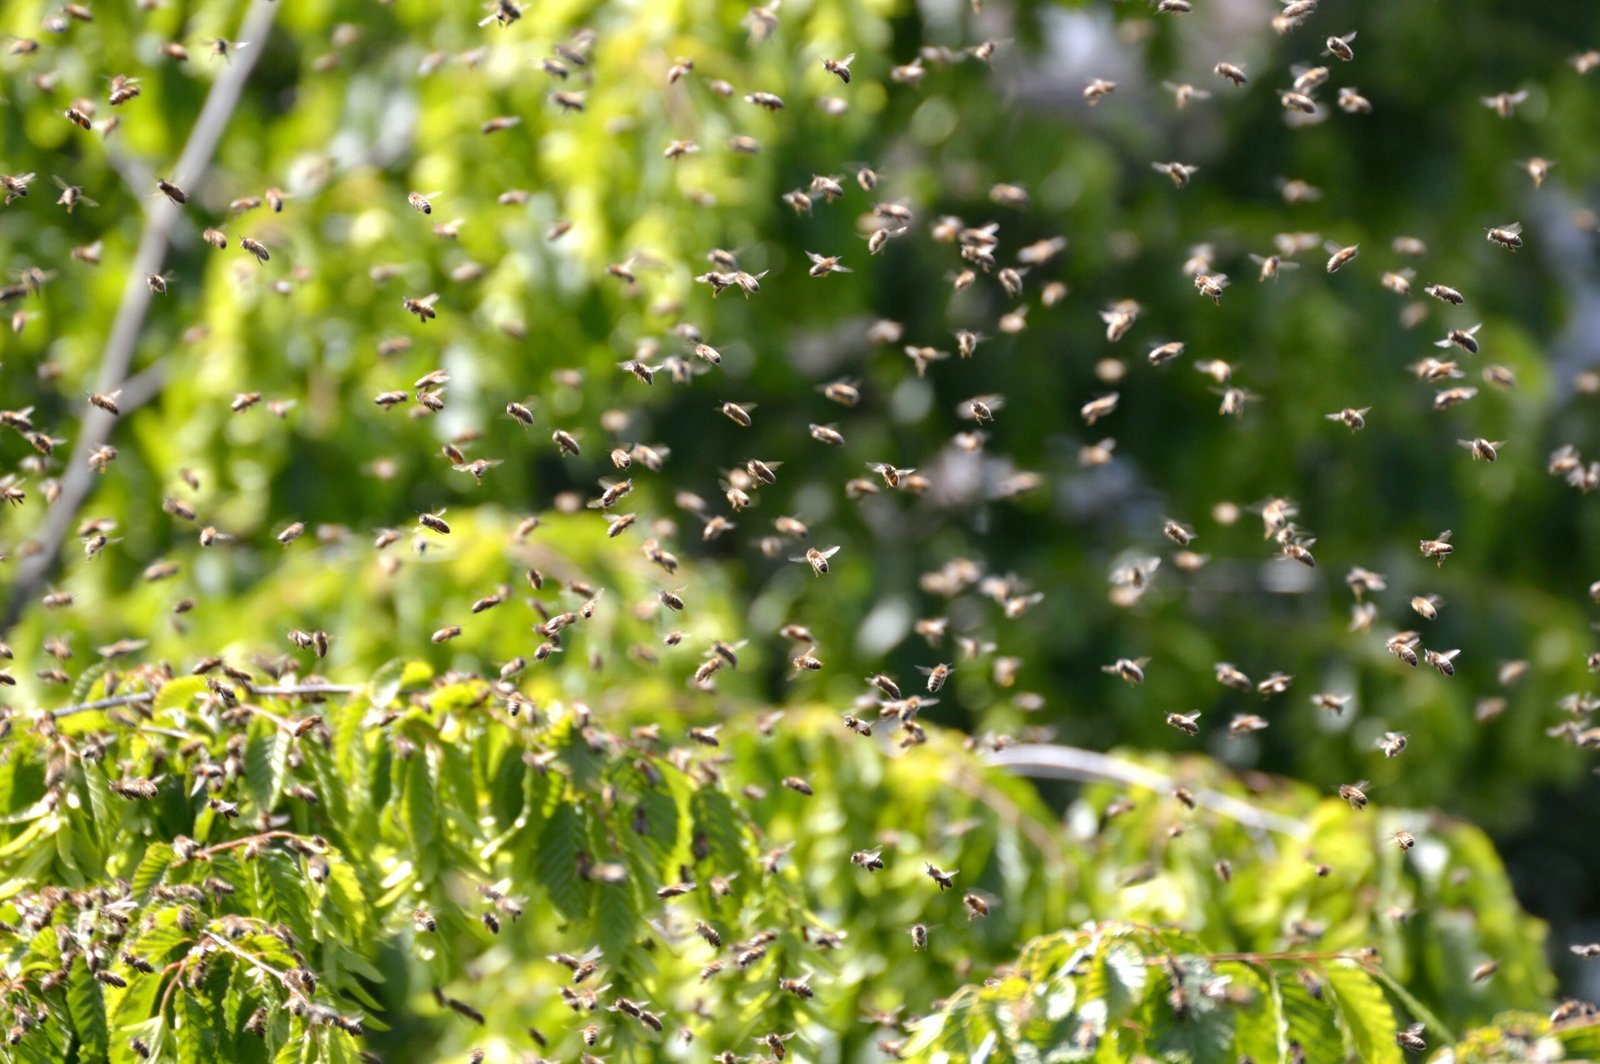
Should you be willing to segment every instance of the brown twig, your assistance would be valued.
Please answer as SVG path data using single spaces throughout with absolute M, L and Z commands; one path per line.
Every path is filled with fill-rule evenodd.
M 275 697 L 300 697 L 318 695 L 350 695 L 365 689 L 359 685 L 310 684 L 297 685 L 252 687 L 248 692 L 253 695 Z M 50 712 L 51 718 L 57 719 L 88 711 L 152 702 L 158 693 L 154 691 L 145 691 L 62 707 Z M 272 716 L 263 712 L 263 716 Z
M 109 440 L 115 419 L 108 413 L 93 407 L 84 415 L 62 484 L 61 494 L 49 510 L 38 540 L 39 550 L 20 566 L 7 600 L 0 631 L 9 630 L 54 571 L 72 523 L 96 480 L 87 457 Z M 161 273 L 172 234 L 180 216 L 180 207 L 163 197 L 148 208 L 145 225 L 101 359 L 95 391 L 105 395 L 119 390 L 127 379 L 152 296 L 146 277 Z M 251 70 L 265 47 L 240 52 L 216 79 L 169 179 L 177 185 L 194 187 L 200 183 L 237 105 Z M 279 5 L 272 0 L 253 0 L 241 28 L 241 37 L 264 44 Z

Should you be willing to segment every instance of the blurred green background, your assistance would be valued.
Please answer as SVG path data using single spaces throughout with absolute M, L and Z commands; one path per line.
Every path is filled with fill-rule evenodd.
M 1600 139 L 1600 74 L 1580 75 L 1569 59 L 1600 40 L 1589 0 L 1323 5 L 1310 26 L 1276 37 L 1263 3 L 1213 2 L 1189 19 L 1158 18 L 1144 5 L 786 0 L 772 40 L 751 45 L 744 5 L 697 0 L 645 4 L 545 2 L 506 30 L 421 0 L 282 3 L 210 172 L 191 193 L 134 360 L 162 381 L 150 403 L 122 418 L 82 516 L 115 520 L 114 543 L 93 560 L 71 541 L 49 586 L 75 595 L 71 609 L 45 610 L 33 594 L 10 633 L 20 704 L 64 704 L 70 693 L 38 676 L 48 638 L 71 640 L 70 679 L 114 639 L 148 638 L 150 659 L 284 651 L 291 626 L 334 634 L 324 674 L 357 678 L 401 651 L 467 671 L 532 652 L 527 609 L 470 615 L 470 603 L 533 564 L 627 594 L 610 623 L 546 665 L 573 696 L 624 704 L 639 676 L 664 673 L 676 698 L 851 706 L 864 675 L 953 661 L 958 669 L 929 720 L 1086 746 L 1208 751 L 1236 768 L 1289 775 L 1323 789 L 1366 777 L 1375 803 L 1435 807 L 1492 832 L 1525 907 L 1548 921 L 1565 990 L 1600 994 L 1563 947 L 1600 936 L 1600 790 L 1592 754 L 1551 736 L 1567 693 L 1590 691 L 1600 533 L 1596 504 L 1544 468 L 1562 443 L 1593 455 L 1600 355 Z M 154 186 L 174 160 L 222 63 L 202 42 L 235 33 L 245 5 L 169 1 L 150 11 L 105 2 L 62 35 L 39 29 L 52 4 L 6 3 L 0 29 L 40 48 L 0 58 L 0 174 L 37 173 L 29 197 L 0 210 L 0 260 L 56 274 L 0 338 L 0 404 L 74 441 Z M 943 214 L 998 226 L 1004 254 L 1058 234 L 1069 243 L 1010 299 L 990 276 L 953 292 L 961 261 L 929 228 Z M 661 474 L 632 468 L 637 528 L 611 541 L 598 514 L 580 512 L 507 547 L 515 522 L 616 474 L 606 453 L 636 442 L 669 454 Z M 1482 354 L 1461 359 L 1477 398 L 1442 413 L 1408 370 L 1450 328 L 1482 322 Z M 1277 98 L 1290 64 L 1319 62 L 1322 36 L 1356 30 L 1356 61 L 1333 69 L 1322 121 L 1291 129 Z M 752 457 L 783 466 L 730 533 L 709 542 L 676 493 L 695 491 L 725 515 L 718 481 Z M 1045 597 L 1018 621 L 973 588 L 947 602 L 921 576 L 964 557 Z M 717 372 L 648 386 L 616 367 L 646 343 L 694 362 L 676 326 L 687 321 L 724 355 Z M 1290 496 L 1315 539 L 1315 570 L 1277 559 L 1248 509 L 1230 526 L 1215 513 Z M 1315 249 L 1275 283 L 1256 284 L 1252 260 L 1284 232 L 1312 232 L 1362 253 L 1333 277 Z M 8 584 L 41 521 L 43 480 L 65 475 L 65 446 L 26 478 L 29 501 L 3 515 Z M 842 546 L 827 580 L 760 547 L 780 514 L 803 518 L 817 546 Z M 1454 677 L 1403 667 L 1382 646 L 1396 628 L 1424 628 L 1427 646 L 1463 648 Z M 422 418 L 371 401 L 441 367 L 451 375 L 442 413 Z M 961 401 L 990 392 L 1007 398 L 981 455 L 953 447 Z M 881 460 L 926 474 L 930 490 L 850 499 L 843 485 Z M 712 638 L 751 640 L 715 697 L 682 685 Z M 693 283 L 715 246 L 766 277 L 749 299 Z M 1388 576 L 1371 632 L 1351 632 L 1345 573 L 1358 564 Z M 1295 676 L 1289 693 L 1267 702 L 1217 684 L 1213 663 Z M 912 207 L 910 231 L 870 258 L 862 219 L 880 199 Z M 1224 358 L 1258 401 L 1229 419 L 1194 361 Z M 1112 602 L 1109 573 L 1143 555 L 1166 558 L 1149 591 L 1130 607 Z M 1181 265 L 1204 242 L 1233 282 L 1218 306 L 1196 294 Z M 912 633 L 914 620 L 933 616 L 998 649 L 969 661 Z M 827 668 L 796 678 L 777 628 L 792 620 L 812 628 Z M 538 65 L 584 26 L 596 31 L 589 62 L 558 83 Z M 974 359 L 940 361 L 919 377 L 903 344 L 955 350 L 954 329 L 986 333 Z M 408 546 L 416 515 L 444 507 L 456 534 L 420 558 Z M 1208 565 L 1179 572 L 1162 518 L 1192 523 Z M 471 431 L 468 456 L 503 460 L 481 483 L 451 468 L 439 448 Z M 800 216 L 780 196 L 834 174 L 847 193 Z M 81 96 L 122 120 L 109 137 L 76 128 L 60 112 Z M 201 242 L 206 225 L 265 242 L 270 263 Z M 1144 309 L 1124 339 L 1110 343 L 1098 311 L 1130 297 Z M 679 579 L 648 568 L 638 550 L 651 534 L 685 561 Z M 632 608 L 682 584 L 693 607 L 682 620 Z M 1450 528 L 1457 551 L 1441 569 L 1418 555 L 1415 542 Z M 1484 241 L 1485 228 L 1520 220 L 1528 246 L 1514 255 Z M 804 250 L 841 255 L 853 274 L 808 278 Z M 138 75 L 141 97 L 112 111 L 104 77 Z M 1148 655 L 1145 684 L 1131 688 L 1099 666 Z M 817 390 L 839 377 L 859 381 L 862 403 L 847 410 Z M 1495 465 L 1471 461 L 1458 437 L 1508 441 Z M 1197 742 L 1165 725 L 1166 712 L 1199 710 L 1207 727 Z M 370 547 L 379 528 L 406 530 L 387 573 Z M 227 206 L 273 186 L 288 192 L 283 212 Z M 1236 712 L 1260 712 L 1272 726 L 1236 739 L 1221 725 Z M 918 85 L 895 82 L 890 68 L 938 48 Z M 1090 429 L 1078 408 L 1115 389 L 1119 409 Z M 1170 159 L 1201 167 L 1181 191 L 1149 165 Z M 1161 82 L 1191 82 L 1212 94 L 1179 111 Z M 1404 758 L 1384 760 L 1373 743 L 1387 729 L 1411 734 Z M 1002 501 L 1000 483 L 1018 469 L 1039 474 L 1036 490 Z M 438 291 L 438 320 L 421 325 L 400 303 Z M 1480 97 L 1522 89 L 1528 100 L 1503 120 Z M 1328 107 L 1340 86 L 1359 86 L 1370 115 Z M 1445 599 L 1437 621 L 1422 622 L 1406 603 L 1423 592 Z M 836 424 L 849 445 L 830 449 L 807 436 L 809 422 Z M 1346 406 L 1372 408 L 1358 434 L 1323 417 Z M 52 174 L 99 202 L 63 212 Z M 1462 290 L 1466 307 L 1419 300 L 1435 280 Z M 991 683 L 994 654 L 1021 659 L 1014 687 Z M 1342 717 L 1312 707 L 1317 690 L 1353 694 Z M 1409 299 L 1383 288 L 1381 273 L 1416 268 Z M 1081 465 L 1081 446 L 1114 437 L 1109 465 Z M 728 400 L 758 404 L 748 429 L 715 412 Z M 548 439 L 556 427 L 577 433 L 583 454 L 564 459 Z M 1183 359 L 1151 368 L 1149 344 L 1185 342 Z M 1028 190 L 1025 210 L 990 200 L 998 181 Z M 0 456 L 14 470 L 33 448 L 4 431 Z M 181 564 L 177 578 L 149 584 L 139 574 L 159 558 Z M 819 59 L 858 53 L 847 89 Z M 659 636 L 681 623 L 699 649 L 669 652 Z M 1517 163 L 1533 155 L 1556 161 L 1542 188 Z M 1238 90 L 1210 72 L 1224 58 L 1252 75 Z M 1119 86 L 1092 109 L 1081 91 L 1096 76 Z M 194 503 L 198 526 L 162 511 L 168 495 Z M 531 430 L 502 414 L 509 399 L 535 406 Z M 899 344 L 868 339 L 880 318 L 903 325 Z M 1510 391 L 1479 379 L 1490 362 L 1515 373 Z M 295 519 L 312 531 L 285 549 L 272 536 Z M 1314 185 L 1316 199 L 1285 203 L 1286 178 Z M 436 191 L 431 217 L 406 207 L 408 191 Z M 788 102 L 772 114 L 742 100 L 759 89 Z M 100 266 L 73 260 L 70 249 L 103 240 Z M 584 92 L 584 110 L 563 114 L 551 92 Z M 1390 249 L 1401 234 L 1426 242 L 1421 260 Z M 209 549 L 195 542 L 205 524 L 237 538 Z M 1527 659 L 1527 676 L 1502 687 L 1501 663 Z M 467 631 L 441 647 L 426 636 L 449 622 Z M 662 149 L 691 138 L 701 151 L 670 162 Z M 959 52 L 998 40 L 991 67 Z M 735 133 L 759 139 L 758 155 L 727 150 Z M 851 177 L 861 163 L 880 175 L 869 195 Z M 1026 308 L 1023 331 L 1002 332 L 1000 316 Z M 677 58 L 694 58 L 692 76 L 666 85 Z M 236 415 L 229 401 L 249 390 L 265 401 Z M 1492 720 L 1474 719 L 1485 698 L 1507 700 Z M 1050 280 L 1069 288 L 1054 307 L 1040 301 Z M 503 114 L 521 123 L 487 135 L 481 124 Z M 606 272 L 631 259 L 634 284 Z

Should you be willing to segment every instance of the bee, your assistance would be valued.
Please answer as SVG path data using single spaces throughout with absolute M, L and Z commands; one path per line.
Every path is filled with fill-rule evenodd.
M 1428 295 L 1449 304 L 1457 306 L 1464 304 L 1464 296 L 1458 291 L 1448 286 L 1440 284 L 1431 284 L 1424 287 L 1424 292 Z
M 1399 756 L 1407 746 L 1408 738 L 1406 733 L 1387 731 L 1378 741 L 1378 746 L 1387 758 L 1394 758 Z
M 425 215 L 431 214 L 433 210 L 431 200 L 443 193 L 439 191 L 427 193 L 413 191 L 408 194 L 407 202 L 414 210 Z
M 829 559 L 841 549 L 837 546 L 823 550 L 811 547 L 801 556 L 791 557 L 790 561 L 808 564 L 811 568 L 815 576 L 819 577 L 828 573 L 829 569 Z
M 1476 336 L 1483 323 L 1478 323 L 1464 330 L 1458 329 L 1450 329 L 1444 339 L 1435 342 L 1434 346 L 1441 348 L 1458 347 L 1473 355 L 1479 353 L 1480 348 Z
M 839 256 L 824 256 L 807 250 L 806 254 L 813 264 L 808 270 L 808 274 L 813 277 L 822 277 L 835 272 L 843 273 L 852 272 L 850 269 L 839 264 Z
M 1164 536 L 1179 546 L 1186 547 L 1194 541 L 1196 534 L 1192 528 L 1170 519 L 1166 519 L 1163 523 L 1162 531 Z
M 259 263 L 264 263 L 270 260 L 270 254 L 265 245 L 252 238 L 242 237 L 240 241 L 240 247 L 255 257 Z
M 1346 425 L 1352 432 L 1357 431 L 1365 427 L 1365 417 L 1372 407 L 1364 408 L 1344 408 L 1343 410 L 1325 415 L 1325 419 Z
M 1496 244 L 1513 252 L 1523 247 L 1524 243 L 1521 235 L 1522 227 L 1520 223 L 1513 223 L 1503 226 L 1486 229 L 1486 237 L 1489 242 Z
M 1135 659 L 1119 658 L 1113 664 L 1101 666 L 1101 671 L 1118 677 L 1131 685 L 1137 686 L 1142 684 L 1145 678 L 1144 667 L 1151 659 L 1147 657 Z
M 827 72 L 836 76 L 845 84 L 850 84 L 852 77 L 850 65 L 855 59 L 855 53 L 851 53 L 842 59 L 836 60 L 828 58 L 822 58 L 822 65 Z
M 930 863 L 925 863 L 925 873 L 939 886 L 940 892 L 953 888 L 953 878 L 959 874 L 958 870 L 943 870 Z
M 923 64 L 923 58 L 919 55 L 908 64 L 893 66 L 890 73 L 891 80 L 898 84 L 918 85 L 926 75 L 927 71 Z
M 1342 715 L 1344 708 L 1351 700 L 1351 696 L 1324 692 L 1320 692 L 1312 695 L 1312 702 L 1318 709 L 1338 715 Z
M 910 934 L 914 949 L 920 951 L 926 949 L 928 940 L 928 934 L 926 926 L 920 923 L 916 923 L 910 929 Z
M 1223 291 L 1229 285 L 1229 280 L 1226 274 L 1213 274 L 1202 273 L 1195 275 L 1193 281 L 1195 289 L 1202 295 L 1212 299 L 1215 304 L 1219 304 Z
M 161 274 L 147 274 L 145 278 L 147 285 L 154 294 L 165 294 L 168 292 L 169 280 L 169 276 Z
M 424 323 L 437 317 L 437 313 L 434 305 L 440 297 L 438 293 L 430 293 L 429 295 L 419 298 L 404 298 L 402 302 L 404 310 L 419 317 L 419 322 Z
M 1436 559 L 1437 565 L 1441 567 L 1446 559 L 1453 553 L 1454 548 L 1450 542 L 1451 530 L 1445 530 L 1434 539 L 1426 539 L 1419 541 L 1419 550 L 1423 557 Z
M 1152 345 L 1147 356 L 1147 360 L 1151 366 L 1159 366 L 1182 356 L 1185 350 L 1185 345 L 1181 340 Z
M 1360 810 L 1366 807 L 1368 803 L 1368 798 L 1364 790 L 1368 783 L 1364 780 L 1357 783 L 1341 785 L 1338 789 L 1338 796 L 1356 810 Z
M 750 412 L 757 408 L 757 404 L 752 403 L 742 404 L 731 402 L 725 402 L 718 408 L 723 415 L 740 427 L 747 428 L 751 426 L 753 422 Z
M 156 781 L 144 778 L 128 778 L 110 781 L 109 786 L 112 791 L 124 799 L 133 800 L 150 800 L 155 798 L 158 792 L 158 785 Z
M 1304 114 L 1315 114 L 1317 107 L 1315 100 L 1301 92 L 1290 90 L 1280 91 L 1280 103 L 1287 110 L 1293 111 Z
M 1494 111 L 1501 119 L 1508 119 L 1514 116 L 1517 107 L 1529 98 L 1529 93 L 1526 89 L 1511 93 L 1501 93 L 1491 96 L 1480 97 L 1481 104 Z
M 1258 281 L 1263 282 L 1277 279 L 1284 270 L 1299 269 L 1299 264 L 1285 260 L 1279 255 L 1260 256 L 1252 253 L 1249 257 L 1259 265 Z
M 1447 651 L 1436 651 L 1424 649 L 1423 658 L 1426 663 L 1436 668 L 1442 675 L 1453 676 L 1455 672 L 1454 660 L 1460 653 L 1459 649 Z
M 1369 114 L 1372 110 L 1372 105 L 1369 99 L 1364 96 L 1353 86 L 1341 86 L 1338 92 L 1337 103 L 1341 110 L 1350 114 Z
M 1438 607 L 1443 605 L 1443 599 L 1435 594 L 1413 596 L 1410 602 L 1411 608 L 1419 615 L 1429 620 L 1433 620 L 1437 618 Z
M 1210 93 L 1187 83 L 1180 84 L 1164 81 L 1162 87 L 1173 94 L 1175 106 L 1180 110 L 1185 109 L 1191 100 L 1210 98 Z
M 270 187 L 264 192 L 264 197 L 270 209 L 275 213 L 282 213 L 284 206 L 286 195 L 280 188 Z
M 1468 401 L 1477 395 L 1477 389 L 1473 387 L 1456 387 L 1442 390 L 1435 395 L 1433 402 L 1434 409 L 1442 410 Z
M 64 115 L 69 121 L 85 130 L 92 129 L 92 124 L 91 112 L 87 112 L 77 107 L 69 107 L 64 111 Z
M 1238 65 L 1227 62 L 1218 62 L 1213 69 L 1218 76 L 1237 87 L 1242 87 L 1247 83 L 1248 79 L 1243 69 Z
M 939 692 L 955 669 L 953 665 L 946 663 L 940 663 L 930 668 L 921 666 L 916 668 L 926 676 L 926 689 L 931 695 Z
M 783 109 L 784 101 L 777 95 L 766 92 L 753 92 L 743 97 L 748 102 L 773 112 Z
M 831 446 L 845 446 L 845 437 L 833 427 L 829 425 L 823 425 L 812 423 L 809 427 L 809 433 L 812 439 Z
M 1159 0 L 1156 6 L 1157 13 L 1174 14 L 1178 15 L 1191 13 L 1193 9 L 1191 0 Z
M 1082 91 L 1083 98 L 1091 108 L 1098 105 L 1100 101 L 1115 91 L 1118 86 L 1117 82 L 1094 77 Z
M 1201 715 L 1201 711 L 1195 711 L 1188 714 L 1175 713 L 1167 713 L 1165 720 L 1168 725 L 1181 731 L 1190 736 L 1196 736 L 1199 730 L 1198 721 Z
M 1334 273 L 1358 256 L 1360 244 L 1342 247 L 1334 242 L 1329 241 L 1324 245 L 1331 255 L 1326 264 L 1326 272 L 1330 274 Z
M 65 208 L 68 214 L 71 214 L 76 206 L 82 204 L 89 206 L 99 206 L 98 202 L 83 195 L 82 190 L 79 186 L 69 185 L 58 176 L 53 176 L 54 183 L 61 189 L 61 194 L 56 202 Z
M 1556 163 L 1539 157 L 1534 157 L 1518 163 L 1529 175 L 1535 188 L 1542 187 L 1550 168 Z
M 1497 459 L 1498 449 L 1504 445 L 1506 441 L 1490 441 L 1480 437 L 1471 439 L 1458 439 L 1456 443 L 1470 451 L 1474 460 L 1480 460 L 1492 463 Z
M 1266 729 L 1270 724 L 1257 714 L 1236 714 L 1229 724 L 1229 733 L 1235 737 L 1246 735 L 1252 732 Z
M 559 91 L 551 94 L 550 100 L 559 107 L 563 114 L 585 111 L 585 95 L 580 92 Z
M 1498 970 L 1498 962 L 1491 960 L 1475 966 L 1470 975 L 1471 982 L 1475 984 L 1482 982 L 1495 974 Z
M 1406 1051 L 1419 1053 L 1427 1050 L 1427 1043 L 1422 1035 L 1426 1025 L 1422 1023 L 1415 1023 L 1395 1033 L 1395 1039 L 1398 1046 Z
M 1600 50 L 1590 50 L 1570 57 L 1569 62 L 1580 76 L 1584 76 L 1600 68 Z
M 71 253 L 72 260 L 99 266 L 103 249 L 103 241 L 97 240 L 91 244 L 72 248 Z
M 1119 393 L 1113 392 L 1084 404 L 1080 409 L 1080 414 L 1087 425 L 1092 426 L 1099 420 L 1115 411 L 1119 400 Z
M 1395 634 L 1387 640 L 1386 649 L 1411 667 L 1417 667 L 1418 659 L 1415 649 L 1420 640 L 1419 633 L 1412 631 L 1406 631 Z
M 232 42 L 224 38 L 219 38 L 205 42 L 213 58 L 219 57 L 230 62 L 232 53 L 249 47 L 249 42 Z
M 1193 175 L 1201 168 L 1197 166 L 1174 161 L 1172 162 L 1154 162 L 1150 165 L 1155 172 L 1166 175 L 1177 189 L 1187 188 Z
M 1348 62 L 1354 60 L 1354 53 L 1349 44 L 1357 37 L 1356 31 L 1343 36 L 1331 36 L 1327 38 L 1323 54 L 1332 55 L 1343 61 Z

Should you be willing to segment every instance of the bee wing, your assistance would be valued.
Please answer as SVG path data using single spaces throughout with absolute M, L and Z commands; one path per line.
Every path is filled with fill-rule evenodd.
M 842 66 L 848 66 L 856 59 L 856 53 L 850 53 L 838 61 L 838 64 Z
M 841 548 L 837 545 L 820 552 L 822 559 L 828 559 L 835 555 Z
M 1517 235 L 1521 233 L 1523 228 L 1521 222 L 1516 222 L 1502 227 L 1503 231 L 1512 235 Z
M 1452 532 L 1447 529 L 1440 533 L 1435 542 L 1445 543 L 1449 542 Z
M 440 297 L 440 293 L 434 292 L 422 298 L 418 302 L 426 306 L 432 306 Z

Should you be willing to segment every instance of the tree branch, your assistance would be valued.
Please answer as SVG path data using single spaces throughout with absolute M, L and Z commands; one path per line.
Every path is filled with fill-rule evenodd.
M 1113 782 L 1169 794 L 1179 784 L 1172 777 L 1134 763 L 1080 748 L 1049 744 L 1019 744 L 990 754 L 988 761 L 1018 774 L 1037 778 L 1068 779 L 1083 782 Z M 1309 825 L 1292 818 L 1260 809 L 1229 795 L 1207 789 L 1192 789 L 1193 798 L 1198 806 L 1251 828 L 1301 839 L 1310 837 Z
M 0 631 L 9 630 L 19 619 L 25 607 L 54 572 L 72 524 L 95 480 L 87 458 L 110 438 L 115 419 L 105 411 L 92 407 L 82 419 L 58 500 L 50 508 L 39 536 L 40 550 L 22 564 L 7 600 Z M 152 295 L 145 276 L 161 273 L 173 231 L 180 218 L 180 208 L 163 196 L 146 211 L 146 223 L 101 360 L 95 391 L 106 395 L 119 389 L 128 376 Z M 238 52 L 214 83 L 169 179 L 180 186 L 194 188 L 201 182 L 240 97 L 251 70 L 263 51 L 278 5 L 272 0 L 253 0 L 239 35 L 258 44 L 256 48 Z
M 300 685 L 250 687 L 249 694 L 273 697 L 299 697 L 321 695 L 349 695 L 364 690 L 361 685 L 307 684 Z M 125 695 L 106 698 L 67 706 L 51 711 L 49 715 L 56 720 L 83 712 L 152 702 L 158 691 L 144 691 Z

